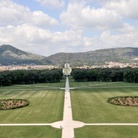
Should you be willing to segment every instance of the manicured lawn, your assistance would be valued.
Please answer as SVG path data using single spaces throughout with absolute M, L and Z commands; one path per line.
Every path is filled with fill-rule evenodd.
M 137 84 L 118 82 L 113 83 L 107 82 L 74 82 L 71 78 L 70 85 L 72 87 L 76 87 L 76 89 L 71 91 L 71 98 L 73 114 L 73 119 L 81 121 L 88 123 L 138 123 L 138 107 L 134 107 L 118 106 L 107 103 L 107 99 L 110 97 L 119 96 L 138 96 L 138 86 Z M 8 87 L 0 87 L 0 99 L 16 98 L 19 99 L 26 99 L 30 102 L 29 106 L 23 108 L 12 110 L 0 110 L 0 123 L 48 123 L 63 120 L 64 95 L 64 90 L 59 89 L 65 86 L 65 79 L 58 83 L 41 84 L 25 85 L 16 85 Z M 133 138 L 138 137 L 137 129 L 138 131 L 138 126 L 83 126 L 85 127 L 75 129 L 75 138 L 121 138 Z M 49 126 L 17 126 L 19 127 L 11 126 L 4 126 L 0 128 L 0 138 L 12 138 L 10 137 L 18 138 L 39 138 L 37 137 L 46 138 L 61 138 L 61 134 L 62 130 L 53 128 Z
M 63 109 L 64 95 L 64 91 L 59 89 L 59 88 L 64 86 L 63 81 L 62 83 L 44 84 L 24 85 L 18 85 L 7 87 L 1 87 L 0 90 L 0 99 L 15 98 L 19 99 L 20 98 L 29 100 L 30 104 L 29 106 L 22 108 L 10 110 L 0 110 L 0 123 L 45 123 L 58 121 L 63 119 Z M 54 138 L 61 138 L 61 132 L 63 132 L 59 129 L 56 129 L 49 126 L 17 126 L 19 127 L 11 126 L 2 126 L 4 127 L 0 127 L 0 137 L 3 138 Z
M 31 126 L 25 127 L 27 126 L 14 127 L 16 126 L 12 127 L 11 126 L 9 127 L 0 127 L 0 138 L 61 138 L 61 131 L 60 129 L 56 129 L 46 126 Z
M 57 121 L 62 120 L 63 116 L 63 109 L 64 95 L 64 91 L 59 89 L 60 88 L 56 89 L 53 87 L 60 87 L 61 84 L 60 83 L 58 84 L 45 84 L 23 85 L 19 85 L 7 87 L 1 87 L 0 92 L 0 99 L 13 98 L 18 98 L 16 99 L 22 98 L 20 99 L 25 99 L 29 100 L 30 103 L 29 106 L 23 108 L 10 110 L 0 110 L 0 123 L 46 123 L 53 122 Z
M 138 126 L 86 126 L 82 128 L 79 128 L 75 129 L 75 138 L 137 138 L 138 136 Z
M 138 107 L 134 107 L 118 106 L 107 103 L 107 99 L 110 97 L 119 96 L 137 96 L 138 94 L 138 85 L 136 84 L 126 83 L 120 82 L 122 83 L 113 83 L 89 82 L 85 83 L 79 82 L 81 83 L 74 82 L 74 86 L 76 86 L 76 90 L 71 90 L 72 109 L 73 111 L 73 119 L 89 123 L 138 123 Z

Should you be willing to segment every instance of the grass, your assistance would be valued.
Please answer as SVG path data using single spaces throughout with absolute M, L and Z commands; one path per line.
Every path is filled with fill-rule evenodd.
M 72 109 L 73 111 L 73 119 L 89 123 L 138 123 L 138 107 L 130 107 L 118 106 L 107 103 L 107 99 L 110 97 L 119 96 L 137 96 L 138 94 L 138 88 L 137 84 L 118 82 L 113 83 L 107 82 L 71 82 L 70 85 L 77 88 L 75 90 L 71 90 Z M 85 127 L 75 129 L 75 138 L 105 138 L 110 138 L 108 137 L 115 138 L 134 138 L 138 137 L 138 132 L 137 134 L 138 126 L 83 126 Z
M 107 82 L 74 82 L 71 78 L 70 85 L 72 87 L 76 87 L 76 89 L 71 91 L 71 95 L 73 115 L 73 119 L 89 123 L 138 123 L 138 107 L 130 107 L 118 106 L 107 103 L 107 99 L 110 97 L 121 96 L 138 96 L 138 88 L 137 84 L 118 82 L 113 83 Z M 30 105 L 26 107 L 20 109 L 0 111 L 0 123 L 48 123 L 57 121 L 62 120 L 63 116 L 64 96 L 64 90 L 58 89 L 65 86 L 64 80 L 59 83 L 40 84 L 26 85 L 17 85 L 6 87 L 0 87 L 0 99 L 16 98 L 19 99 L 27 99 L 30 103 Z M 138 137 L 138 132 L 137 134 L 138 126 L 86 126 L 84 127 L 75 129 L 75 138 L 110 138 L 108 137 L 115 138 L 119 137 L 124 138 L 133 138 Z M 1 138 L 8 138 L 12 137 L 16 138 L 20 137 L 21 138 L 35 138 L 39 137 L 43 138 L 61 138 L 61 130 L 53 128 L 49 126 L 25 126 L 16 127 L 11 126 L 7 127 L 8 126 L 4 126 L 0 128 Z
M 11 126 L 9 127 L 0 127 L 0 138 L 61 138 L 61 130 L 52 128 L 47 126 L 46 127 L 42 126 L 33 126 L 29 127 L 31 126 L 25 127 L 27 126 L 14 127 L 16 126 L 12 127 Z
M 75 138 L 137 138 L 138 136 L 138 132 L 137 134 L 138 128 L 138 126 L 86 126 L 82 128 L 79 128 L 75 129 Z
M 0 90 L 0 99 L 4 99 L 13 98 L 17 99 L 21 98 L 22 99 L 26 99 L 30 102 L 29 106 L 23 108 L 10 110 L 0 110 L 0 123 L 45 123 L 58 121 L 63 119 L 63 109 L 64 95 L 64 91 L 59 89 L 59 88 L 64 86 L 62 81 L 61 83 L 44 84 L 24 85 L 16 85 L 8 87 L 1 87 Z M 56 129 L 49 126 L 22 126 L 18 127 L 8 126 L 9 127 L 4 126 L 0 128 L 0 130 L 1 138 L 12 138 L 10 137 L 19 138 L 39 138 L 37 137 L 44 138 L 61 138 L 61 132 L 63 132 L 59 129 Z
M 47 87 L 43 87 L 47 85 L 45 84 L 39 84 L 35 85 L 19 85 L 8 87 L 2 87 L 0 90 L 0 98 L 3 99 L 13 98 L 22 99 L 26 99 L 30 102 L 29 106 L 23 108 L 11 110 L 0 111 L 0 122 L 3 123 L 46 123 L 53 122 L 57 121 L 62 120 L 63 116 L 63 109 L 64 95 L 64 91 L 59 89 L 48 89 Z M 48 84 L 52 87 L 54 85 L 58 86 L 58 84 Z M 59 85 L 61 85 L 60 82 Z
M 97 82 L 93 83 L 89 83 L 90 88 L 84 88 L 73 90 L 72 89 L 71 96 L 72 101 L 73 119 L 76 120 L 77 120 L 89 123 L 138 123 L 138 107 L 130 107 L 118 106 L 107 103 L 107 99 L 110 97 L 119 96 L 137 96 L 138 94 L 138 88 L 137 84 L 122 83 L 104 83 Z M 75 86 L 79 87 L 78 86 L 82 83 L 75 83 L 74 81 Z

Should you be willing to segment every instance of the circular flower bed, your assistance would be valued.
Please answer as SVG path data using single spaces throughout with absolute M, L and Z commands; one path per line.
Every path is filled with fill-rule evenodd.
M 109 103 L 117 105 L 128 106 L 138 106 L 138 96 L 117 96 L 119 97 L 114 97 L 108 98 L 107 102 L 108 100 L 108 104 Z
M 27 100 L 23 99 L 4 99 L 0 100 L 0 110 L 4 110 L 13 109 L 24 107 L 29 105 L 29 102 Z

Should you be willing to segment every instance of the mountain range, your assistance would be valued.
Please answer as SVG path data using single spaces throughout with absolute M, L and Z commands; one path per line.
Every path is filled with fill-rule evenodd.
M 138 63 L 138 48 L 127 47 L 125 48 L 116 48 L 104 49 L 92 51 L 75 53 L 59 53 L 51 55 L 47 57 L 31 53 L 23 51 L 14 47 L 15 46 L 7 45 L 1 45 L 0 48 L 0 65 L 21 65 L 25 64 L 40 65 L 62 65 L 66 62 L 68 61 L 72 66 L 77 65 L 103 65 L 107 62 L 111 62 L 128 63 Z

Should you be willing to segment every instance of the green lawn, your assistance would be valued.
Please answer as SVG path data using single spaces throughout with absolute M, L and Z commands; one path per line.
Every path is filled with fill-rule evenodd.
M 46 126 L 31 126 L 25 127 L 27 126 L 14 127 L 16 126 L 12 127 L 11 126 L 9 127 L 0 127 L 0 138 L 61 138 L 61 131 L 60 129 L 56 129 Z
M 73 90 L 71 92 L 72 105 L 73 115 L 73 119 L 89 123 L 138 123 L 138 107 L 134 107 L 118 106 L 107 103 L 107 99 L 110 97 L 117 96 L 133 96 L 137 95 L 138 97 L 138 86 L 137 84 L 123 83 L 103 83 L 99 82 L 89 83 L 91 82 L 85 83 L 78 83 L 74 82 L 74 86 L 79 89 Z M 81 88 L 78 87 L 81 86 Z
M 75 138 L 137 138 L 138 136 L 138 126 L 86 126 L 82 128 L 79 128 L 75 129 Z
M 11 110 L 0 110 L 0 123 L 44 123 L 53 122 L 57 121 L 62 120 L 63 116 L 63 109 L 64 95 L 64 91 L 59 89 L 59 87 L 57 90 L 54 88 L 52 90 L 52 87 L 58 87 L 58 84 L 60 88 L 61 83 L 57 84 L 47 84 L 25 85 L 19 85 L 7 87 L 1 87 L 0 92 L 0 99 L 13 98 L 20 98 L 29 100 L 30 104 L 29 106 L 22 108 Z
M 13 98 L 20 98 L 29 100 L 30 104 L 29 106 L 22 108 L 11 110 L 0 110 L 0 123 L 45 123 L 58 121 L 63 119 L 63 110 L 64 94 L 64 90 L 60 90 L 59 88 L 64 86 L 63 82 L 60 83 L 44 84 L 24 85 L 18 85 L 7 87 L 1 87 L 0 90 L 0 99 Z M 1 127 L 0 128 L 0 137 L 3 138 L 54 138 L 61 138 L 61 132 L 63 132 L 59 129 L 56 129 L 49 126 L 20 126 L 16 127 L 10 126 L 7 127 L 5 126 Z
M 118 106 L 107 103 L 107 99 L 110 97 L 119 96 L 138 96 L 138 86 L 137 84 L 118 82 L 114 83 L 98 82 L 71 82 L 70 85 L 77 88 L 75 90 L 71 90 L 72 109 L 73 111 L 73 119 L 89 123 L 138 123 L 138 107 L 134 107 Z M 85 127 L 75 129 L 75 138 L 134 138 L 138 137 L 138 126 L 83 126 Z
M 118 82 L 112 83 L 108 82 L 74 82 L 71 78 L 70 85 L 72 87 L 76 87 L 76 89 L 71 91 L 71 98 L 73 114 L 73 119 L 89 123 L 138 123 L 138 107 L 132 107 L 118 106 L 107 103 L 107 99 L 110 97 L 119 96 L 138 96 L 138 86 L 137 84 Z M 64 96 L 64 90 L 58 89 L 65 86 L 65 79 L 58 83 L 41 84 L 25 85 L 17 85 L 6 87 L 0 87 L 0 99 L 13 98 L 20 98 L 29 100 L 30 104 L 29 106 L 23 108 L 11 110 L 0 110 L 0 123 L 48 123 L 62 120 L 63 116 Z M 124 138 L 133 138 L 138 137 L 138 132 L 137 134 L 138 126 L 86 126 L 84 127 L 75 129 L 75 138 L 110 138 L 108 137 L 115 138 L 119 137 Z M 53 128 L 49 126 L 31 126 L 23 127 L 25 126 L 16 127 L 11 126 L 7 127 L 8 126 L 0 127 L 0 138 L 12 138 L 10 137 L 18 138 L 39 138 L 37 137 L 46 138 L 61 138 L 61 130 Z

